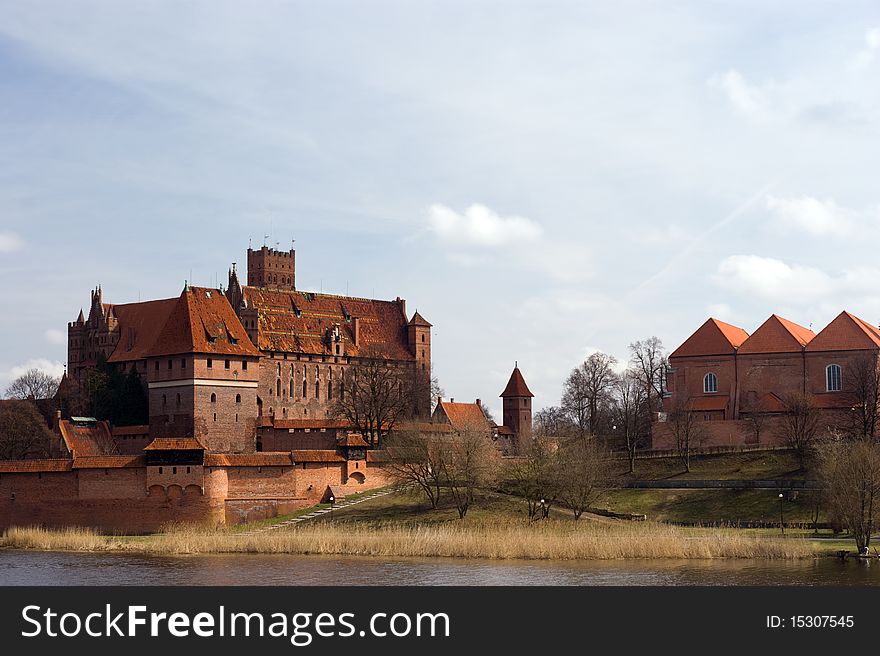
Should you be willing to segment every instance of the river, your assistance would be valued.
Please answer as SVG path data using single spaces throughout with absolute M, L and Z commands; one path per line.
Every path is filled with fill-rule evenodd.
M 234 554 L 160 557 L 125 554 L 93 554 L 0 550 L 0 585 L 427 585 L 632 585 L 637 586 L 682 585 L 880 585 L 880 562 L 841 561 L 835 558 L 790 561 L 734 560 L 515 561 Z

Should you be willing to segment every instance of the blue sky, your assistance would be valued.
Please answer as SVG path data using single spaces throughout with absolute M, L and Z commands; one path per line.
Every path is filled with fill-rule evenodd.
M 876 179 L 880 82 L 880 11 L 870 3 L 594 3 L 570 2 L 0 2 L 0 266 L 5 309 L 0 346 L 0 388 L 28 365 L 58 371 L 66 358 L 65 331 L 99 281 L 109 303 L 175 296 L 188 278 L 202 286 L 223 280 L 230 261 L 243 262 L 248 242 L 287 245 L 296 238 L 299 288 L 384 298 L 403 297 L 434 324 L 434 366 L 448 397 L 496 401 L 516 359 L 541 406 L 557 403 L 565 375 L 592 351 L 604 350 L 625 361 L 629 342 L 656 334 L 672 349 L 710 315 L 753 331 L 772 311 L 818 330 L 845 307 L 871 323 L 880 321 L 877 253 L 880 201 Z

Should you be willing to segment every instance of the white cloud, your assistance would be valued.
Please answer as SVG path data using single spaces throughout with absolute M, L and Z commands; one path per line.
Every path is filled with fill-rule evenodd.
M 778 198 L 768 194 L 766 201 L 766 207 L 775 217 L 777 228 L 786 231 L 793 229 L 815 236 L 830 236 L 843 237 L 850 236 L 860 227 L 872 232 L 880 226 L 880 213 L 876 210 L 856 210 L 838 205 L 832 198 L 821 200 L 808 196 L 785 198 Z
M 0 232 L 0 253 L 6 252 L 6 253 L 21 250 L 24 246 L 24 241 L 16 234 L 12 232 Z
M 45 334 L 46 338 L 50 343 L 55 344 L 62 345 L 67 343 L 67 338 L 66 334 L 62 331 L 57 329 L 48 329 Z
M 768 194 L 766 201 L 766 206 L 775 216 L 782 227 L 800 230 L 815 236 L 823 236 L 827 235 L 842 236 L 848 235 L 852 230 L 856 213 L 845 208 L 839 206 L 831 199 L 821 200 L 808 196 L 804 196 L 793 198 L 778 198 Z
M 865 268 L 850 269 L 836 275 L 832 275 L 818 268 L 797 264 L 789 264 L 779 259 L 749 255 L 738 255 L 725 258 L 719 265 L 713 281 L 721 287 L 751 298 L 758 298 L 777 303 L 808 303 L 815 304 L 832 299 L 839 305 L 845 305 L 857 300 L 861 302 L 876 296 L 875 282 L 880 276 L 880 270 Z
M 23 364 L 12 366 L 7 369 L 0 370 L 0 394 L 4 391 L 10 383 L 31 369 L 37 369 L 54 376 L 60 377 L 64 372 L 64 364 L 58 361 L 53 361 L 43 358 L 38 358 L 29 360 Z
M 756 116 L 766 112 L 768 102 L 764 91 L 748 82 L 737 70 L 731 69 L 725 73 L 713 75 L 709 81 L 710 87 L 722 90 L 736 109 L 747 116 Z
M 441 240 L 457 244 L 497 247 L 513 242 L 533 240 L 541 237 L 543 231 L 540 225 L 525 217 L 515 216 L 504 217 L 482 204 L 473 204 L 462 213 L 457 212 L 441 204 L 433 204 L 428 211 L 428 226 Z
M 864 36 L 864 46 L 852 60 L 849 66 L 851 70 L 856 70 L 865 68 L 871 64 L 874 60 L 878 49 L 880 49 L 880 28 L 875 28 L 868 29 Z

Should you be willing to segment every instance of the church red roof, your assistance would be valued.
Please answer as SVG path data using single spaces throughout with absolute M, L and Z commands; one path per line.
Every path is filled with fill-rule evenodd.
M 731 355 L 749 336 L 747 332 L 741 328 L 726 323 L 710 317 L 700 328 L 696 331 L 669 356 L 670 358 L 712 355 Z
M 810 352 L 875 349 L 880 348 L 880 329 L 847 312 L 842 312 L 830 323 L 811 341 L 806 350 Z
M 351 356 L 370 354 L 393 360 L 409 360 L 413 358 L 408 346 L 407 323 L 402 301 L 385 301 L 307 292 L 269 289 L 247 286 L 242 288 L 245 306 L 257 309 L 259 325 L 259 348 L 264 351 L 275 351 L 293 353 L 329 353 L 329 337 L 337 326 L 345 347 L 345 354 Z M 357 345 L 355 345 L 355 318 L 358 326 Z
M 500 395 L 500 397 L 534 397 L 527 386 L 521 373 L 518 367 L 515 367 L 504 390 Z
M 742 343 L 738 350 L 738 354 L 755 353 L 768 353 L 801 352 L 806 345 L 815 337 L 815 333 L 808 329 L 795 323 L 773 314 L 750 336 Z

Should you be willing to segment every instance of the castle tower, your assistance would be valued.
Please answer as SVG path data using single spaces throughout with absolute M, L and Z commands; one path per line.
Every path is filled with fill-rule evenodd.
M 521 442 L 523 438 L 530 436 L 532 431 L 532 413 L 531 400 L 534 396 L 527 386 L 518 366 L 515 366 L 506 387 L 500 396 L 503 400 L 503 425 L 511 429 L 514 434 L 516 440 Z
M 418 392 L 418 402 L 416 411 L 419 416 L 426 417 L 430 415 L 431 402 L 430 393 L 431 365 L 431 329 L 432 325 L 428 322 L 416 311 L 412 318 L 407 324 L 408 343 L 410 351 L 414 354 L 417 378 L 420 388 Z
M 295 291 L 295 250 L 291 249 L 288 253 L 263 246 L 260 250 L 256 251 L 249 247 L 247 253 L 247 274 L 248 286 Z

